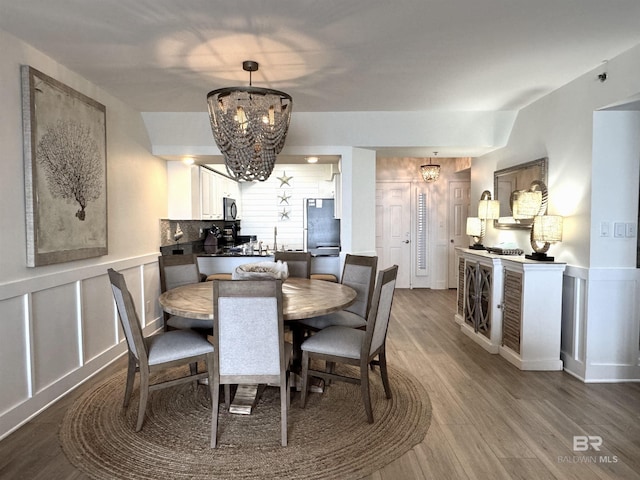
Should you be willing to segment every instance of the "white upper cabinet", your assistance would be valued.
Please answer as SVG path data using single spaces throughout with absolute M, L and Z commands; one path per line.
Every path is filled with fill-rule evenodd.
M 191 219 L 200 219 L 201 215 L 200 192 L 200 167 L 186 164 L 180 161 L 167 161 L 167 178 L 168 192 L 167 196 L 168 206 L 168 218 L 180 220 Z
M 223 219 L 223 209 L 221 192 L 223 191 L 222 184 L 223 177 L 205 168 L 200 167 L 201 197 L 202 212 L 201 219 L 214 220 Z
M 227 177 L 200 166 L 187 165 L 180 161 L 167 161 L 168 183 L 168 218 L 179 220 L 219 220 L 223 219 L 223 197 L 235 198 L 239 210 L 240 190 L 237 182 Z

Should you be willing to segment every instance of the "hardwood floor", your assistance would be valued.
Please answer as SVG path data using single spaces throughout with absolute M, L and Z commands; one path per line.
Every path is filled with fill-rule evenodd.
M 417 290 L 396 290 L 387 346 L 389 362 L 413 372 L 427 388 L 433 408 L 432 423 L 425 440 L 396 461 L 365 479 L 370 480 L 433 479 L 640 479 L 640 383 L 585 384 L 562 372 L 521 372 L 498 356 L 489 354 L 460 332 L 453 320 L 455 291 Z M 64 398 L 0 443 L 0 479 L 84 479 L 88 477 L 72 467 L 60 449 L 58 438 L 58 426 L 66 409 L 78 395 L 124 366 L 124 361 L 120 360 Z M 573 452 L 573 435 L 601 436 L 601 451 Z

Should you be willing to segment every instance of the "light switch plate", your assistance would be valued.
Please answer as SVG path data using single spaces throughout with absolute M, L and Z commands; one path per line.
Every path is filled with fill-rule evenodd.
M 626 237 L 631 238 L 636 237 L 637 231 L 636 224 L 634 223 L 626 223 Z
M 600 225 L 600 236 L 603 237 L 608 237 L 609 235 L 610 226 L 609 222 L 601 222 Z
M 614 224 L 614 237 L 617 238 L 624 238 L 626 233 L 626 227 L 625 223 L 621 223 L 617 222 L 615 223 Z

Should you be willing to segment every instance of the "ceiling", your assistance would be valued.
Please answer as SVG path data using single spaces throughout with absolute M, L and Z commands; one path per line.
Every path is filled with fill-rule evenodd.
M 640 43 L 640 1 L 634 0 L 431 0 L 49 0 L 0 0 L 0 28 L 23 40 L 141 112 L 206 112 L 206 93 L 220 87 L 249 84 L 248 74 L 241 69 L 242 60 L 258 60 L 261 69 L 253 75 L 253 85 L 283 90 L 294 97 L 294 112 L 397 111 L 484 111 L 517 110 L 601 64 L 607 60 Z

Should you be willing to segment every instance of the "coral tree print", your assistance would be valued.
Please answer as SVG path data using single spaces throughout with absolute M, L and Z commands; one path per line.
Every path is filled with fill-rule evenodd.
M 22 69 L 23 95 L 23 124 L 25 135 L 25 183 L 27 238 L 27 265 L 32 267 L 106 255 L 107 251 L 106 125 L 106 109 L 103 105 L 54 79 L 25 65 Z
M 81 221 L 85 221 L 87 203 L 99 198 L 102 191 L 102 181 L 103 177 L 102 158 L 97 144 L 91 136 L 89 128 L 73 121 L 59 121 L 47 131 L 38 144 L 37 159 L 44 169 L 49 189 L 54 197 L 77 203 L 80 209 L 74 215 Z

